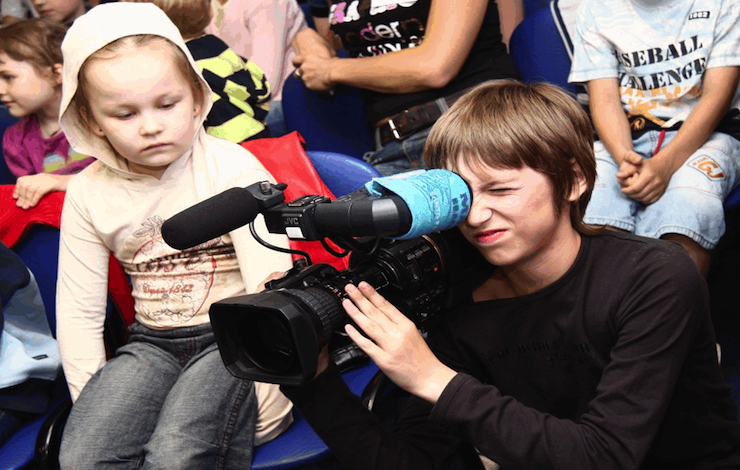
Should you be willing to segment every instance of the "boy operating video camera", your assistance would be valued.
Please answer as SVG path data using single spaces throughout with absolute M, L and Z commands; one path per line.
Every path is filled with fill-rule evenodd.
M 429 166 L 454 170 L 470 184 L 473 196 L 471 210 L 458 230 L 496 269 L 461 305 L 445 315 L 441 326 L 425 342 L 412 322 L 365 282 L 345 286 L 349 299 L 342 305 L 357 327 L 345 326 L 347 333 L 397 385 L 413 395 L 392 432 L 360 404 L 344 384 L 325 352 L 321 353 L 317 377 L 301 387 L 280 387 L 347 469 L 447 469 L 463 443 L 472 444 L 482 454 L 505 468 L 642 469 L 675 468 L 717 469 L 740 466 L 740 423 L 718 365 L 706 287 L 700 274 L 683 248 L 670 242 L 592 228 L 581 221 L 596 179 L 591 123 L 579 105 L 563 91 L 551 85 L 500 81 L 482 85 L 461 99 L 434 125 L 424 152 Z

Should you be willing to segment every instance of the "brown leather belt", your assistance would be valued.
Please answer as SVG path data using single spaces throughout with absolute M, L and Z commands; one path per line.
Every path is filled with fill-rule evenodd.
M 378 127 L 377 129 L 381 145 L 385 145 L 394 140 L 403 140 L 410 135 L 418 131 L 426 128 L 434 124 L 437 120 L 452 104 L 470 90 L 466 89 L 432 101 L 414 106 L 402 112 L 390 117 L 388 121 Z

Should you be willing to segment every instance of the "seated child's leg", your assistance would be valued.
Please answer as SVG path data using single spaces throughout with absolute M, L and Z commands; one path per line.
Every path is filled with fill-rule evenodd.
M 597 167 L 597 177 L 594 189 L 583 220 L 588 224 L 603 225 L 629 232 L 635 232 L 635 225 L 634 214 L 641 205 L 625 196 L 621 191 L 621 187 L 616 178 L 619 169 L 615 161 L 601 142 L 597 141 L 594 145 Z
M 680 244 L 687 252 L 696 265 L 702 275 L 706 276 L 708 272 L 711 254 L 710 250 L 704 248 L 695 241 L 687 236 L 671 233 L 667 233 L 661 238 Z
M 143 446 L 148 440 L 155 427 L 162 404 L 183 368 L 165 351 L 148 342 L 139 341 L 133 324 L 131 343 L 120 348 L 115 357 L 91 378 L 76 401 L 65 428 L 60 455 L 61 469 L 66 470 L 139 468 Z
M 167 462 L 166 468 L 201 468 L 206 469 L 247 468 L 251 460 L 257 414 L 257 400 L 253 382 L 237 379 L 228 372 L 214 343 L 188 363 L 164 403 L 157 426 L 145 449 L 146 462 L 142 468 L 162 468 L 162 463 Z
M 701 269 L 708 260 L 709 253 L 718 242 L 725 230 L 724 211 L 723 203 L 725 198 L 738 182 L 740 159 L 740 146 L 735 139 L 725 134 L 714 133 L 698 151 L 693 154 L 673 176 L 664 195 L 655 203 L 646 207 L 639 216 L 636 234 L 656 238 L 668 238 L 676 240 L 684 246 Z M 675 136 L 675 132 L 666 134 L 665 145 Z M 680 237 L 669 236 L 669 233 Z

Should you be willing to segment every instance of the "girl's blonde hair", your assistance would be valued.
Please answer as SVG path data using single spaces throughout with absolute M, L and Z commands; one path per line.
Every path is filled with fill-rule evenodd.
M 48 69 L 63 63 L 61 45 L 67 29 L 62 25 L 39 18 L 32 19 L 22 20 L 0 29 L 0 54 L 4 54 L 14 61 L 30 63 L 39 74 L 44 75 L 48 74 Z
M 600 230 L 583 223 L 583 216 L 595 184 L 596 166 L 593 148 L 593 130 L 587 114 L 573 98 L 557 86 L 545 83 L 527 84 L 512 80 L 498 80 L 480 85 L 457 101 L 434 125 L 427 140 L 424 152 L 425 161 L 432 167 L 456 169 L 461 161 L 474 170 L 487 166 L 494 168 L 521 168 L 526 166 L 544 174 L 552 184 L 555 209 L 560 214 L 570 194 L 578 185 L 580 171 L 587 184 L 586 190 L 579 199 L 570 203 L 571 225 L 582 234 L 593 234 Z
M 92 61 L 111 59 L 123 52 L 130 51 L 135 51 L 145 47 L 154 46 L 164 47 L 172 53 L 177 68 L 190 85 L 196 103 L 204 103 L 205 92 L 197 72 L 192 68 L 186 55 L 179 47 L 168 39 L 161 36 L 149 34 L 141 34 L 122 37 L 108 44 L 89 56 L 82 65 L 78 74 L 78 86 L 72 101 L 72 108 L 77 114 L 81 122 L 89 122 L 87 118 L 90 114 L 89 95 L 89 83 L 86 72 L 87 68 Z
M 166 14 L 179 30 L 183 38 L 187 40 L 201 36 L 210 22 L 212 17 L 212 11 L 211 0 L 122 0 L 133 3 L 152 3 L 161 9 Z

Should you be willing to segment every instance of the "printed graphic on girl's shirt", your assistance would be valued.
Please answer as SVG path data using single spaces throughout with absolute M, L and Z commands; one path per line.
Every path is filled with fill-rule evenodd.
M 125 243 L 132 254 L 132 260 L 124 264 L 131 277 L 133 295 L 141 309 L 140 311 L 159 324 L 168 325 L 185 323 L 201 312 L 206 302 L 213 302 L 209 298 L 218 271 L 234 271 L 238 273 L 238 266 L 235 251 L 232 245 L 226 246 L 221 237 L 216 238 L 191 249 L 180 251 L 174 250 L 165 243 L 161 234 L 161 229 L 164 219 L 159 216 L 151 216 L 141 224 L 141 228 L 125 239 Z

